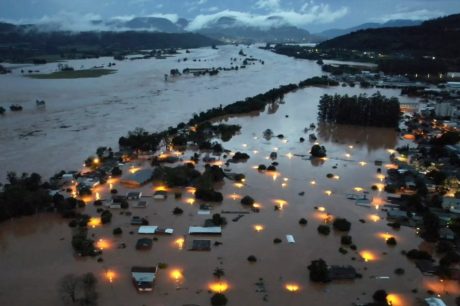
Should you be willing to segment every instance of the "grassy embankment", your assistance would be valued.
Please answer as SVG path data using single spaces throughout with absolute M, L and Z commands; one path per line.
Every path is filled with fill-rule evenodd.
M 88 78 L 94 78 L 115 73 L 117 71 L 113 69 L 84 69 L 86 70 L 63 71 L 54 72 L 45 74 L 33 74 L 27 76 L 35 79 L 65 79 Z

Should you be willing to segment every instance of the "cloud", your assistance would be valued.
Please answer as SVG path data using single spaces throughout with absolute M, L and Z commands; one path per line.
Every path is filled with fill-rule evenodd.
M 151 17 L 164 18 L 169 20 L 174 23 L 176 23 L 178 21 L 179 17 L 177 14 L 169 14 L 156 13 L 148 15 L 145 17 Z
M 302 12 L 298 12 L 291 10 L 278 10 L 268 14 L 252 14 L 238 11 L 226 10 L 211 14 L 202 14 L 197 16 L 192 20 L 186 30 L 194 31 L 211 26 L 222 17 L 230 17 L 235 19 L 237 24 L 244 26 L 254 26 L 264 28 L 278 26 L 286 23 L 300 27 L 306 26 L 312 23 L 330 23 L 344 16 L 348 13 L 348 8 L 344 7 L 336 10 L 331 10 L 328 4 L 311 4 Z
M 263 9 L 274 10 L 279 9 L 280 5 L 280 0 L 258 0 L 255 4 L 256 7 L 259 8 Z
M 207 0 L 199 0 L 197 4 L 200 5 L 206 4 L 207 2 Z
M 385 15 L 380 18 L 380 21 L 385 22 L 391 20 L 399 19 L 418 20 L 425 20 L 434 18 L 446 15 L 443 12 L 435 10 L 420 9 L 418 10 L 406 10 L 398 12 L 391 14 Z
M 22 24 L 37 24 L 42 30 L 49 31 L 86 31 L 109 30 L 105 25 L 94 23 L 97 21 L 101 21 L 101 16 L 99 15 L 90 13 L 86 14 L 82 14 L 72 13 L 62 11 L 57 14 L 52 16 L 46 15 L 38 19 L 23 19 L 18 21 L 17 23 Z

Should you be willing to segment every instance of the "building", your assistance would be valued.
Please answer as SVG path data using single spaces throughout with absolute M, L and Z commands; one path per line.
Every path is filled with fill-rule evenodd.
M 446 87 L 446 88 L 451 89 L 455 89 L 460 90 L 460 82 L 447 82 Z
M 450 117 L 454 115 L 455 109 L 449 102 L 442 102 L 444 103 L 440 103 L 436 104 L 434 109 L 435 111 L 435 115 L 438 117 Z
M 444 210 L 448 210 L 452 212 L 460 211 L 460 200 L 459 198 L 451 197 L 444 196 L 442 202 L 442 207 Z
M 128 200 L 139 200 L 142 196 L 142 192 L 136 191 L 131 191 L 133 192 L 128 192 L 127 196 L 126 196 Z
M 358 277 L 358 274 L 353 266 L 335 266 L 333 265 L 328 267 L 328 277 L 331 281 L 336 280 L 352 280 Z
M 156 278 L 157 267 L 156 266 L 152 267 L 145 267 L 135 266 L 131 268 L 131 272 L 133 283 L 137 290 L 137 291 L 142 292 L 151 291 L 153 290 L 153 286 Z
M 444 301 L 439 298 L 433 297 L 428 297 L 430 298 L 425 298 L 425 305 L 430 306 L 447 306 L 444 302 Z
M 440 228 L 439 231 L 439 235 L 440 239 L 448 240 L 452 240 L 451 241 L 455 239 L 455 235 L 453 231 L 449 228 L 445 227 L 446 228 Z
M 123 177 L 120 182 L 126 186 L 129 187 L 134 188 L 138 188 L 144 185 L 150 181 L 151 181 L 153 173 L 153 169 L 142 169 L 134 173 L 131 173 Z
M 136 243 L 136 250 L 147 250 L 151 249 L 153 244 L 153 240 L 148 238 L 140 238 L 142 239 L 138 239 Z
M 222 229 L 220 226 L 216 227 L 206 227 L 190 226 L 189 229 L 189 234 L 192 235 L 221 235 L 222 231 Z
M 190 248 L 191 251 L 210 251 L 211 249 L 211 240 L 194 240 L 192 241 L 192 245 Z

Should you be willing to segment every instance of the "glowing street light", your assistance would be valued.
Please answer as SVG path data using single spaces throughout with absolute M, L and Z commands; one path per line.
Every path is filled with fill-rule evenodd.
M 254 225 L 254 230 L 257 232 L 262 232 L 260 231 L 264 230 L 264 226 L 262 225 L 256 224 L 258 225 Z
M 290 292 L 296 292 L 300 290 L 300 286 L 298 284 L 292 283 L 288 283 L 285 285 L 285 289 Z
M 220 282 L 215 282 L 210 284 L 209 287 L 210 290 L 216 293 L 222 293 L 227 291 L 229 287 L 228 283 L 227 283 L 224 281 L 218 281 Z
M 180 250 L 182 250 L 185 242 L 185 239 L 183 238 L 179 238 L 175 240 L 174 242 L 175 246 L 176 244 L 178 248 Z

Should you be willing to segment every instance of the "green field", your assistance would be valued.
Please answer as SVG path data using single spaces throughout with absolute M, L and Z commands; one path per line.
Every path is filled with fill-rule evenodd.
M 27 76 L 35 79 L 67 79 L 88 78 L 93 78 L 100 77 L 105 75 L 112 74 L 117 71 L 113 69 L 86 69 L 84 70 L 64 71 L 60 71 L 47 74 L 31 74 Z

